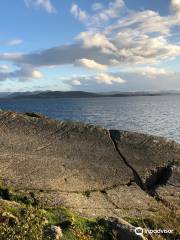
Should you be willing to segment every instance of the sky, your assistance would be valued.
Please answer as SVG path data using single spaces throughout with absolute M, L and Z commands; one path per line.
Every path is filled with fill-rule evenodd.
M 65 91 L 78 90 L 94 92 L 119 91 L 148 91 L 171 90 L 180 90 L 180 0 L 114 0 L 110 1 L 106 0 L 72 0 L 65 1 L 63 0 L 0 0 L 0 92 L 31 91 L 48 90 Z

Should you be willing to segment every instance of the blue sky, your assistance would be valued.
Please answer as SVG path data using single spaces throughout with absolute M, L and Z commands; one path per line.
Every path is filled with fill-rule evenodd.
M 180 72 L 179 68 L 180 60 L 180 0 L 158 0 L 154 1 L 142 0 L 114 0 L 110 1 L 104 0 L 99 1 L 91 0 L 86 1 L 82 0 L 65 1 L 61 0 L 1 0 L 0 6 L 0 91 L 68 90 L 103 91 L 124 91 L 161 90 L 180 89 Z

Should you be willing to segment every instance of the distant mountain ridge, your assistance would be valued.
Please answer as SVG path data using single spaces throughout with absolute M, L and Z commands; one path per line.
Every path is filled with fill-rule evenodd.
M 138 96 L 151 96 L 170 95 L 180 95 L 180 91 L 178 90 L 173 90 L 171 91 L 149 91 L 125 92 L 117 92 L 97 93 L 81 91 L 46 91 L 26 92 L 16 92 L 12 93 L 8 92 L 4 93 L 0 93 L 0 98 L 17 99 L 32 98 L 36 99 L 51 98 L 85 98 L 104 97 L 119 97 Z

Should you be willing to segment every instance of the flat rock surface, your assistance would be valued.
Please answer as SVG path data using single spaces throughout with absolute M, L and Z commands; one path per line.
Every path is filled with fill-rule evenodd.
M 0 113 L 0 123 L 0 145 L 1 151 L 0 156 L 1 166 L 0 173 L 2 177 L 10 179 L 18 187 L 23 187 L 37 189 L 41 189 L 71 191 L 83 191 L 110 187 L 117 184 L 127 184 L 133 176 L 131 171 L 120 157 L 112 145 L 112 141 L 107 130 L 88 125 L 55 121 L 44 118 L 36 118 L 14 113 Z
M 137 173 L 140 177 L 142 181 L 147 187 L 151 187 L 152 185 L 156 183 L 157 179 L 163 170 L 165 168 L 172 167 L 173 163 L 177 164 L 180 160 L 180 149 L 179 145 L 175 142 L 161 137 L 151 136 L 149 135 L 124 131 L 120 131 L 112 130 L 111 135 L 117 145 L 117 148 L 126 159 L 129 164 Z M 154 178 L 151 176 L 154 175 Z
M 161 138 L 141 134 L 119 131 L 111 131 L 98 127 L 83 124 L 51 120 L 45 117 L 34 114 L 20 114 L 12 112 L 7 112 L 1 111 L 0 116 L 0 176 L 7 185 L 13 186 L 17 189 L 22 189 L 28 191 L 34 191 L 44 204 L 51 206 L 56 206 L 62 204 L 78 212 L 86 215 L 105 216 L 135 216 L 148 215 L 158 210 L 160 203 L 147 192 L 150 190 L 157 191 L 167 202 L 172 200 L 167 197 L 173 193 L 175 194 L 176 207 L 180 197 L 177 192 L 179 191 L 179 145 L 174 142 Z

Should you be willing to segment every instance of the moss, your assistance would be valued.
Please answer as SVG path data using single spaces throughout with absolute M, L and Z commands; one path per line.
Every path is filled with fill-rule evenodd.
M 159 234 L 153 235 L 154 238 L 153 239 L 161 240 L 170 240 L 179 239 L 180 237 L 180 228 L 179 224 L 180 220 L 176 215 L 175 212 L 169 209 L 165 208 L 161 208 L 158 212 L 155 213 L 151 216 L 147 218 L 131 218 L 129 217 L 124 219 L 127 221 L 131 224 L 136 227 L 141 227 L 145 229 L 151 229 L 153 230 L 158 229 L 162 229 L 173 230 L 173 233 L 171 234 Z M 149 236 L 149 239 L 152 239 L 153 236 Z
M 113 240 L 113 238 L 110 229 L 97 219 L 84 218 L 76 215 L 71 212 L 67 209 L 63 207 L 54 208 L 50 209 L 43 209 L 22 203 L 18 203 L 10 201 L 3 201 L 2 199 L 3 203 L 0 209 L 0 239 L 5 240 L 7 239 L 12 240 L 23 240 L 30 239 L 34 240 L 45 239 L 43 235 L 44 229 L 49 225 L 56 225 L 61 227 L 63 231 L 63 240 L 101 240 L 105 239 L 109 240 Z
M 63 232 L 63 236 L 62 240 L 114 240 L 112 230 L 103 219 L 88 218 L 77 216 L 79 215 L 73 213 L 63 206 L 49 209 L 41 207 L 36 198 L 34 192 L 16 191 L 6 187 L 0 179 L 0 239 L 5 240 L 24 240 L 28 239 L 37 240 L 44 238 L 43 233 L 47 226 L 52 225 L 60 226 Z M 179 239 L 179 224 L 180 220 L 178 220 L 175 211 L 169 210 L 166 208 L 162 208 L 147 218 L 134 218 L 130 217 L 124 219 L 136 227 L 141 227 L 151 229 L 173 229 L 174 233 L 170 235 L 159 235 L 153 236 L 153 239 L 166 240 Z M 149 239 L 152 239 L 151 237 L 149 235 Z
M 46 223 L 46 216 L 43 211 L 39 210 L 41 209 L 36 209 L 36 208 L 18 205 L 18 206 L 12 208 L 8 207 L 4 207 L 4 211 L 1 210 L 0 215 L 0 239 L 5 240 L 9 239 L 16 240 L 16 239 L 20 240 L 24 240 L 29 239 L 30 235 L 32 240 L 37 240 L 42 239 L 43 233 L 42 231 L 44 226 Z M 11 223 L 14 221 L 14 224 Z
M 23 193 L 18 194 L 7 190 L 5 188 L 5 192 L 6 194 L 3 198 L 3 199 L 13 201 L 22 203 L 33 206 L 37 206 L 38 204 L 38 202 L 31 194 Z
M 18 192 L 14 190 L 11 188 L 5 186 L 2 179 L 0 179 L 0 198 L 6 200 L 18 202 L 23 203 L 29 205 L 36 206 L 40 203 L 38 201 L 35 197 L 34 193 L 32 192 L 29 193 L 21 191 Z
M 71 212 L 66 208 L 62 207 L 58 207 L 60 208 L 51 209 L 47 210 L 47 215 L 50 223 L 53 224 L 58 225 L 62 228 L 63 232 L 63 239 L 71 240 L 76 239 L 80 239 L 84 240 L 93 239 L 102 240 L 104 239 L 111 240 L 113 239 L 111 231 L 111 229 L 105 225 L 105 223 L 100 221 L 99 219 L 91 218 L 84 218 L 77 215 Z

